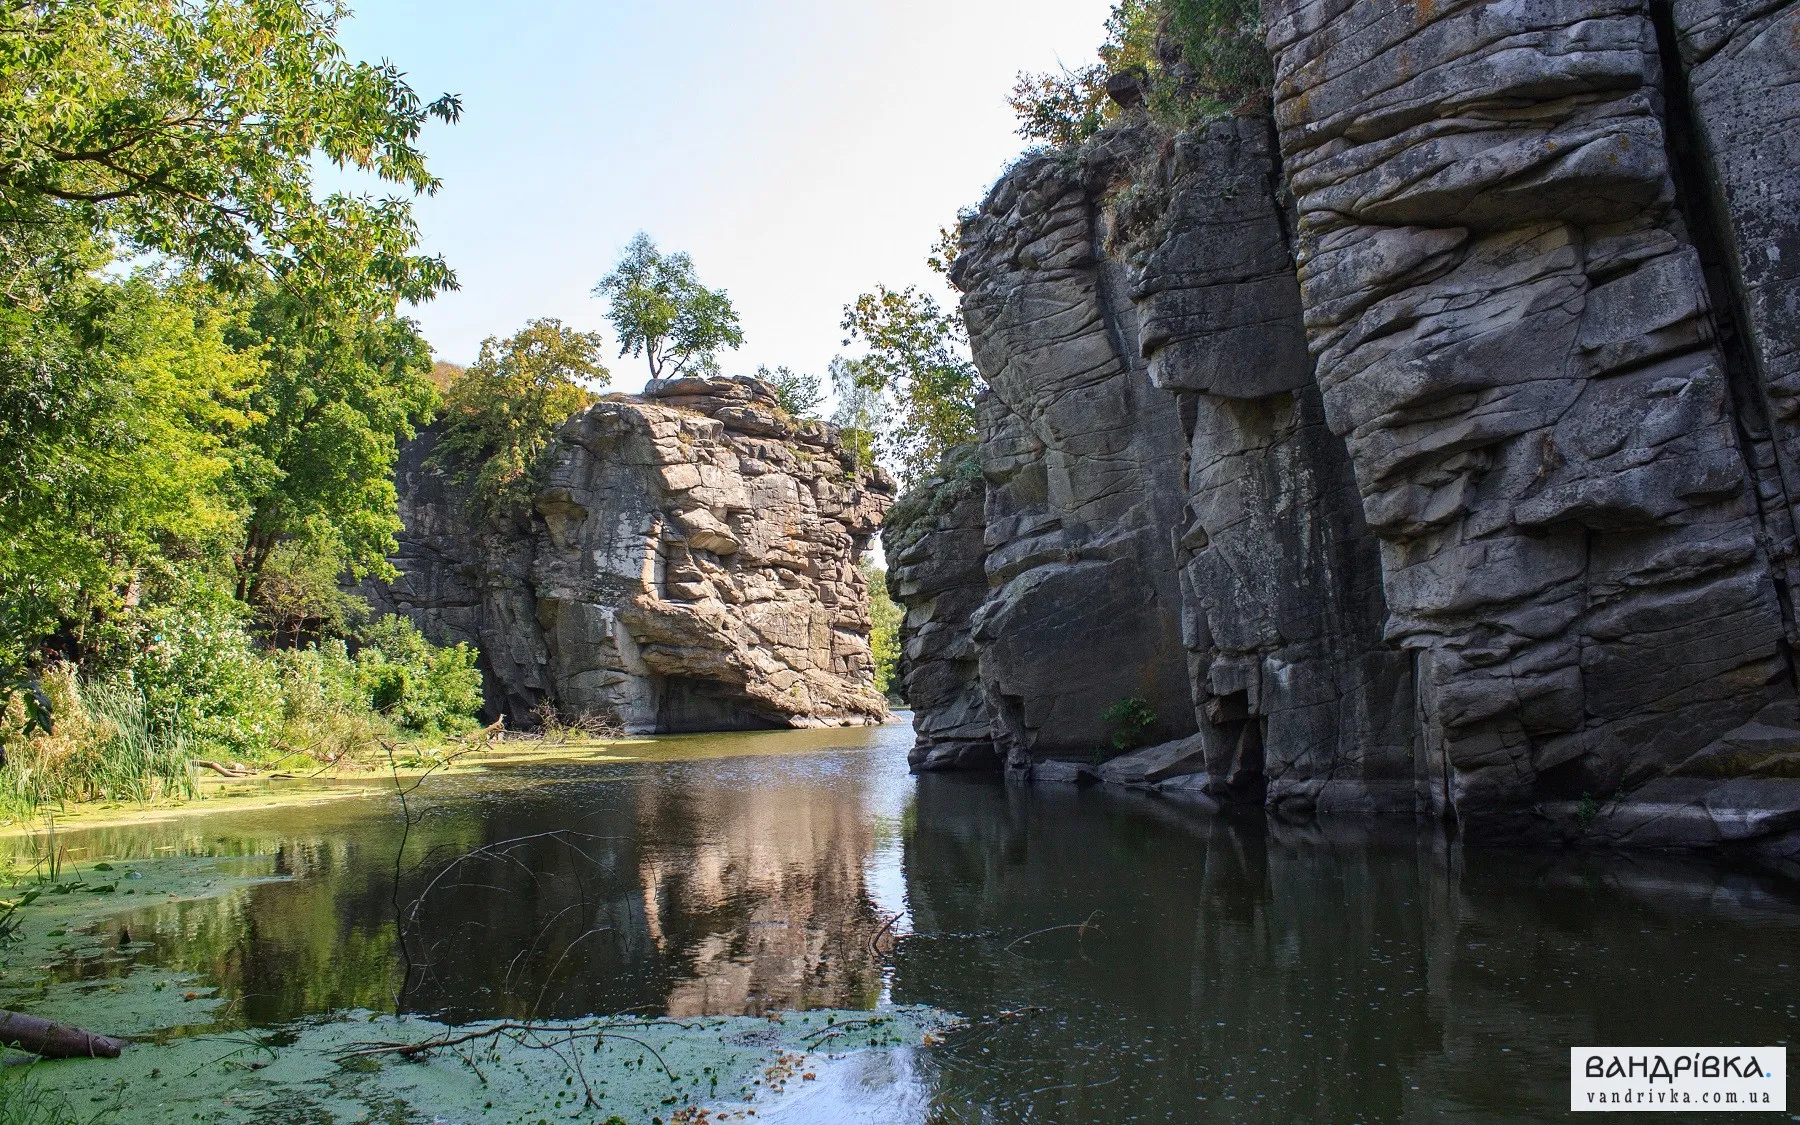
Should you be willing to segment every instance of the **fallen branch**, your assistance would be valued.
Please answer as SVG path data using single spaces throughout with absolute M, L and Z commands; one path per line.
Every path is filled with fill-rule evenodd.
M 1004 951 L 1011 952 L 1015 946 L 1031 938 L 1053 932 L 1073 929 L 1078 931 L 1078 940 L 1085 939 L 1089 929 L 1100 930 L 1095 923 L 1095 919 L 1102 916 L 1102 911 L 1095 910 L 1082 922 L 1050 926 L 1023 934 L 1015 938 L 1004 947 Z
M 118 1058 L 125 1045 L 125 1041 L 92 1033 L 78 1028 L 19 1012 L 0 1010 L 0 1045 L 30 1052 L 46 1058 Z
M 191 761 L 191 765 L 196 768 L 210 769 L 223 776 L 233 778 L 243 778 L 253 776 L 255 771 L 235 763 L 227 765 L 209 760 L 196 760 Z

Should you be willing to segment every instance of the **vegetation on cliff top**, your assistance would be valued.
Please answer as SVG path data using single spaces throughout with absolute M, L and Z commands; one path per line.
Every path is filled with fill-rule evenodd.
M 526 507 L 536 486 L 541 455 L 562 423 L 596 399 L 596 390 L 610 383 L 610 374 L 598 359 L 603 342 L 599 334 L 578 332 L 552 317 L 534 320 L 505 341 L 490 336 L 481 345 L 479 358 L 452 383 L 445 397 L 443 432 L 433 459 L 449 471 L 452 481 L 469 484 L 472 513 L 477 519 L 507 516 Z
M 1153 117 L 1176 129 L 1266 98 L 1273 77 L 1262 39 L 1260 0 L 1119 0 L 1111 11 L 1097 61 L 1080 69 L 1020 75 L 1010 98 L 1019 122 L 1018 133 L 1027 139 L 1062 148 L 1086 140 L 1125 111 L 1121 103 L 1107 92 L 1109 78 L 1128 75 L 1138 79 L 1138 94 Z

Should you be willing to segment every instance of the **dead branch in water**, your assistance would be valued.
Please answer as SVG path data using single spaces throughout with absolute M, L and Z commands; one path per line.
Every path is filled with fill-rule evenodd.
M 255 771 L 246 767 L 239 763 L 224 764 L 209 760 L 194 759 L 189 763 L 194 768 L 211 770 L 223 776 L 230 778 L 245 778 L 254 776 Z
M 1085 938 L 1090 929 L 1100 931 L 1094 920 L 1104 915 L 1098 909 L 1089 915 L 1083 922 L 1057 925 L 1046 927 L 1023 934 L 1015 938 L 1004 947 L 1005 952 L 1012 952 L 1014 946 L 1031 938 L 1052 932 L 1073 929 L 1078 931 L 1078 940 Z
M 125 1041 L 89 1032 L 82 1029 L 26 1014 L 8 1010 L 0 1010 L 0 1046 L 11 1047 L 54 1059 L 87 1058 L 118 1058 L 125 1045 Z

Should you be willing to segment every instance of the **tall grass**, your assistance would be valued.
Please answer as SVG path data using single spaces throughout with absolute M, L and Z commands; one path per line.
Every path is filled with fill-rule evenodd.
M 65 801 L 108 800 L 144 803 L 167 797 L 192 797 L 197 791 L 190 762 L 196 757 L 189 737 L 173 724 L 152 722 L 141 693 L 128 681 L 85 683 L 72 665 L 58 665 L 42 678 L 57 718 L 53 734 L 39 734 L 12 745 L 0 774 L 0 811 L 16 815 Z

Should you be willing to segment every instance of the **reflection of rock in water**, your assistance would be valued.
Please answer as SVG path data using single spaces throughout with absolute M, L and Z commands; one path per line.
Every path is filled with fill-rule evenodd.
M 676 776 L 664 775 L 640 791 L 638 834 L 653 845 L 639 868 L 647 931 L 672 968 L 667 1004 L 669 1015 L 760 1013 L 782 1009 L 873 1006 L 880 980 L 870 942 L 880 924 L 864 887 L 864 869 L 874 845 L 872 824 L 858 799 L 813 785 L 693 789 Z
M 678 768 L 609 787 L 580 822 L 547 836 L 570 821 L 534 799 L 489 815 L 486 828 L 489 852 L 461 861 L 431 888 L 419 915 L 414 945 L 422 964 L 408 1008 L 515 1016 L 571 1016 L 640 1008 L 677 1015 L 754 1013 L 821 1006 L 864 1007 L 874 1004 L 879 978 L 869 941 L 881 924 L 865 892 L 863 870 L 873 846 L 873 830 L 855 794 L 813 783 L 696 786 Z M 442 858 L 413 880 L 410 901 L 446 866 Z
M 1193 815 L 1172 800 L 1131 794 L 1030 792 L 939 776 L 920 779 L 916 830 L 906 843 L 907 888 L 915 932 L 895 954 L 894 998 L 979 1015 L 1043 1005 L 1043 1014 L 971 1026 L 936 1052 L 938 1121 L 974 1120 L 962 1106 L 983 1106 L 992 1119 L 1115 1120 L 1434 1120 L 1455 1112 L 1488 1120 L 1542 1120 L 1566 1105 L 1567 1047 L 1593 1043 L 1770 1041 L 1791 1037 L 1795 1011 L 1780 987 L 1800 923 L 1792 886 L 1694 861 L 1658 857 L 1542 856 L 1461 850 L 1406 825 L 1289 824 Z M 1095 918 L 1092 928 L 1055 930 L 1014 943 L 1023 934 Z M 991 1059 L 1027 1060 L 999 1070 Z

